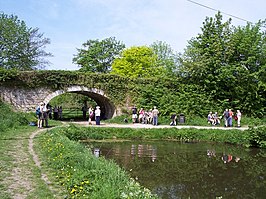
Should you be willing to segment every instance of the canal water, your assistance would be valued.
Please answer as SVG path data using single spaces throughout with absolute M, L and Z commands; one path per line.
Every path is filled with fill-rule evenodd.
M 255 199 L 266 199 L 266 150 L 250 149 L 222 144 L 194 143 L 184 143 L 169 141 L 159 141 L 131 142 L 116 142 L 88 143 L 96 157 L 103 156 L 107 159 L 112 159 L 119 165 L 129 172 L 131 176 L 142 185 L 148 188 L 162 198 L 169 199 L 189 198 L 204 199 L 227 199 L 242 199 L 246 198 Z

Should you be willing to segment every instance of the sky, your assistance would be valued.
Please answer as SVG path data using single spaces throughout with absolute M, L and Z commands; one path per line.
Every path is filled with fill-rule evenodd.
M 192 38 L 197 36 L 201 31 L 202 24 L 207 17 L 214 17 L 219 9 L 222 13 L 224 21 L 232 17 L 232 25 L 237 26 L 245 26 L 248 21 L 254 23 L 266 19 L 265 11 L 266 5 L 266 0 L 179 0 L 0 0 L 0 13 L 17 15 L 19 19 L 25 21 L 28 27 L 39 28 L 39 32 L 44 34 L 44 37 L 51 39 L 51 44 L 46 45 L 45 51 L 53 53 L 53 57 L 46 58 L 51 64 L 45 67 L 49 70 L 78 70 L 80 67 L 72 63 L 72 59 L 77 52 L 87 40 L 102 40 L 111 37 L 115 37 L 117 41 L 121 41 L 128 47 L 135 46 L 150 45 L 154 42 L 159 41 L 163 41 L 170 45 L 175 52 L 183 53 L 188 41 Z

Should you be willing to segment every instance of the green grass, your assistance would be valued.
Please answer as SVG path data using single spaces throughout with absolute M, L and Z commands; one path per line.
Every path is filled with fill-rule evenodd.
M 258 128 L 251 128 L 244 131 L 236 129 L 229 130 L 217 129 L 197 129 L 193 128 L 185 129 L 170 128 L 156 129 L 136 128 L 138 129 L 130 128 L 107 128 L 85 127 L 80 127 L 73 125 L 69 126 L 69 127 L 62 129 L 62 133 L 64 133 L 69 139 L 79 141 L 79 140 L 94 139 L 98 140 L 111 139 L 120 139 L 143 140 L 175 140 L 185 142 L 196 142 L 200 141 L 215 142 L 228 143 L 250 147 L 255 147 L 266 148 L 266 126 Z
M 0 140 L 0 198 L 7 199 L 14 198 L 14 195 L 20 194 L 27 195 L 27 198 L 54 198 L 54 194 L 49 189 L 47 185 L 41 178 L 41 173 L 40 169 L 36 166 L 29 152 L 28 145 L 29 147 L 29 137 L 31 133 L 37 130 L 37 126 L 29 126 L 29 121 L 36 121 L 36 118 L 34 114 L 29 114 L 18 112 L 14 112 L 9 106 L 5 104 L 0 101 L 0 128 L 1 126 Z M 27 182 L 29 187 L 20 185 Z M 20 172 L 15 174 L 14 169 L 18 169 Z
M 21 126 L 17 127 L 14 127 L 10 130 L 2 131 L 0 137 L 0 155 L 1 153 L 0 162 L 0 198 L 13 198 L 8 191 L 10 188 L 10 186 L 14 186 L 14 182 L 11 177 L 11 174 L 16 167 L 21 171 L 19 179 L 21 182 L 25 181 L 30 182 L 32 191 L 28 198 L 53 198 L 53 194 L 49 190 L 47 186 L 40 177 L 41 176 L 40 171 L 35 165 L 28 153 L 28 139 L 31 133 L 36 130 L 36 127 L 26 126 Z M 12 194 L 26 193 L 29 192 L 25 187 L 18 188 L 12 190 Z M 20 158 L 16 158 L 16 155 L 10 155 L 12 154 L 19 154 Z M 27 161 L 23 160 L 27 159 Z
M 64 128 L 53 130 L 42 135 L 38 140 L 39 153 L 41 151 L 41 157 L 45 160 L 43 163 L 54 171 L 54 176 L 59 184 L 67 190 L 69 198 L 93 198 L 91 199 L 106 198 L 110 199 L 119 198 L 158 198 L 151 194 L 150 191 L 140 186 L 139 184 L 129 177 L 127 173 L 112 161 L 108 161 L 103 158 L 96 158 L 89 149 L 85 148 L 85 146 L 77 142 L 69 140 L 63 133 L 64 132 Z M 130 193 L 133 196 L 129 197 Z

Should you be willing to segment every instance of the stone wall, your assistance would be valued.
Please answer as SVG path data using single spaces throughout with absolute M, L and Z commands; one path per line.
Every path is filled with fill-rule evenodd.
M 48 103 L 53 98 L 64 93 L 69 92 L 82 94 L 87 96 L 95 100 L 97 104 L 101 107 L 102 111 L 104 114 L 103 118 L 111 118 L 121 114 L 121 108 L 115 106 L 110 100 L 106 95 L 105 97 L 104 91 L 98 89 L 92 88 L 88 88 L 81 86 L 71 86 L 65 90 L 61 90 L 53 91 L 47 88 L 21 88 L 13 87 L 9 86 L 9 87 L 0 86 L 0 96 L 2 100 L 10 104 L 17 109 L 26 112 L 34 112 L 37 106 L 42 102 Z
M 4 87 L 0 86 L 1 99 L 4 101 L 10 104 L 17 109 L 23 111 L 27 112 L 34 111 L 40 102 L 44 101 L 45 97 L 46 99 L 47 94 L 52 92 L 51 90 L 44 88 L 35 88 L 31 89 Z

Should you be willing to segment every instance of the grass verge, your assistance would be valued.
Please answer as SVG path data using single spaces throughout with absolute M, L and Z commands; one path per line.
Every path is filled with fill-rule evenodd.
M 69 139 L 79 141 L 79 140 L 94 139 L 102 140 L 105 139 L 131 139 L 146 140 L 150 139 L 163 140 L 175 140 L 185 142 L 193 142 L 204 141 L 226 143 L 234 144 L 249 147 L 253 147 L 266 148 L 266 126 L 255 128 L 251 128 L 247 130 L 243 131 L 236 129 L 229 130 L 211 129 L 197 129 L 193 128 L 185 129 L 170 128 L 156 129 L 147 129 L 141 128 L 137 129 L 131 128 L 108 128 L 86 127 L 80 127 L 72 125 L 62 131 Z
M 65 128 L 60 129 L 56 129 L 45 133 L 40 136 L 37 144 L 40 157 L 44 160 L 42 166 L 53 170 L 53 175 L 59 185 L 60 185 L 66 189 L 70 198 L 88 198 L 92 199 L 105 198 L 111 199 L 118 198 L 158 198 L 154 195 L 151 192 L 140 185 L 133 179 L 122 169 L 118 165 L 111 161 L 108 161 L 103 158 L 96 158 L 85 146 L 66 137 L 63 132 Z
M 41 178 L 41 171 L 35 164 L 31 155 L 29 151 L 29 138 L 32 133 L 38 129 L 34 126 L 29 126 L 29 122 L 37 120 L 33 114 L 29 114 L 18 112 L 13 111 L 10 106 L 7 105 L 0 101 L 0 155 L 0 199 L 19 198 L 26 198 L 30 199 L 37 198 L 55 198 L 55 194 L 50 191 L 47 185 Z

